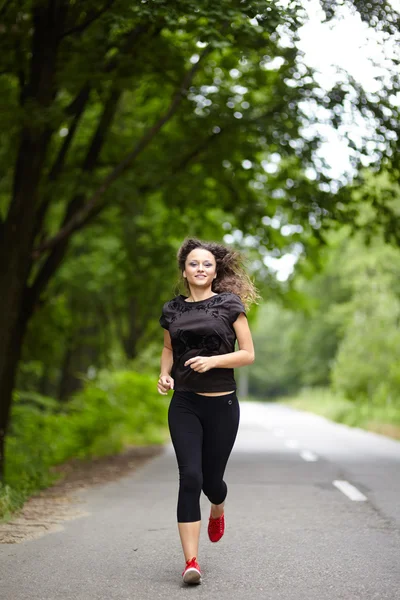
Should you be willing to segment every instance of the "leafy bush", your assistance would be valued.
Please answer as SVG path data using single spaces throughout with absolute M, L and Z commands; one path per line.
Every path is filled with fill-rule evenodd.
M 166 423 L 166 413 L 167 407 L 164 397 L 160 396 L 156 390 L 154 378 L 129 371 L 123 371 L 112 373 L 106 372 L 100 373 L 95 384 L 91 383 L 86 386 L 83 391 L 78 393 L 70 403 L 70 407 L 74 412 L 70 418 L 74 440 L 74 445 L 78 450 L 78 456 L 96 456 L 118 452 L 128 443 L 159 443 L 163 441 L 160 431 Z
M 8 513 L 11 507 L 15 508 L 34 492 L 53 483 L 57 477 L 51 470 L 52 466 L 62 463 L 73 457 L 80 459 L 115 454 L 128 445 L 162 444 L 166 439 L 167 407 L 166 397 L 157 393 L 154 377 L 129 371 L 101 371 L 95 380 L 86 382 L 83 390 L 74 395 L 69 402 L 62 404 L 51 398 L 32 392 L 17 392 L 12 410 L 10 431 L 7 439 L 5 484 L 0 489 L 0 518 Z

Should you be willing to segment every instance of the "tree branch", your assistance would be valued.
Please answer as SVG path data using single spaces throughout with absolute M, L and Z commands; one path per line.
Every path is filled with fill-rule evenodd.
M 102 116 L 98 125 L 93 135 L 92 140 L 85 158 L 82 170 L 85 172 L 89 172 L 94 169 L 99 154 L 103 145 L 105 138 L 105 134 L 111 124 L 117 106 L 121 91 L 116 89 L 112 89 L 104 108 Z M 33 297 L 37 300 L 51 278 L 61 263 L 67 250 L 69 240 L 68 236 L 64 236 L 52 250 L 41 267 L 31 287 Z M 79 195 L 75 195 L 68 205 L 61 230 L 73 217 L 80 209 L 82 205 L 82 197 Z M 35 259 L 39 255 L 34 255 Z
M 155 136 L 172 117 L 176 112 L 183 97 L 187 94 L 187 89 L 198 70 L 202 61 L 212 50 L 212 46 L 208 45 L 204 50 L 199 60 L 185 75 L 180 86 L 173 96 L 167 110 L 157 121 L 144 135 L 134 148 L 105 178 L 86 205 L 72 217 L 68 223 L 52 238 L 46 241 L 35 249 L 33 253 L 33 258 L 38 258 L 44 251 L 52 248 L 74 231 L 80 228 L 83 221 L 85 221 L 100 199 L 109 188 L 113 182 L 119 178 L 128 168 L 141 152 L 148 146 Z
M 69 35 L 72 35 L 76 33 L 81 33 L 91 25 L 95 21 L 106 12 L 114 4 L 115 0 L 109 0 L 103 8 L 98 11 L 93 13 L 87 20 L 82 23 L 63 32 L 61 36 L 61 39 Z
M 50 172 L 49 179 L 54 180 L 58 176 L 62 169 L 66 155 L 71 144 L 79 122 L 90 96 L 91 86 L 89 80 L 66 109 L 67 115 L 74 115 L 74 118 L 63 145 Z M 139 25 L 134 28 L 125 39 L 125 43 L 123 49 L 126 52 L 132 44 L 138 40 L 141 34 L 147 31 L 148 26 Z M 118 61 L 115 57 L 104 66 L 104 72 L 109 73 L 118 66 Z
M 220 130 L 219 134 L 215 133 L 205 139 L 195 148 L 190 151 L 187 155 L 182 158 L 180 162 L 175 165 L 167 176 L 161 179 L 153 185 L 141 186 L 138 190 L 142 193 L 147 193 L 152 192 L 158 189 L 171 179 L 178 173 L 184 169 L 193 159 L 198 157 L 213 141 L 220 138 L 220 136 L 236 126 L 242 126 L 243 122 L 236 122 Z M 103 199 L 102 203 L 98 202 L 92 208 L 75 228 L 75 231 L 82 229 L 91 221 L 99 215 L 106 207 L 108 203 L 108 199 Z M 271 110 L 255 118 L 248 121 L 249 124 L 261 122 L 272 115 L 274 113 L 274 109 Z M 234 191 L 230 189 L 232 196 Z
M 67 134 L 49 174 L 49 179 L 53 181 L 58 177 L 62 170 L 66 156 L 71 144 L 80 120 L 88 102 L 90 94 L 90 88 L 89 84 L 86 84 L 78 95 L 73 104 L 75 114 L 72 122 Z M 72 103 L 68 109 L 72 112 Z
M 220 137 L 223 130 L 218 133 L 214 133 L 205 139 L 195 148 L 188 153 L 173 167 L 168 175 L 152 185 L 143 186 L 139 188 L 139 192 L 145 194 L 156 190 L 163 186 L 166 182 L 174 177 L 178 173 L 184 169 L 193 159 L 198 157 L 215 139 Z M 103 202 L 98 204 L 90 211 L 77 229 L 81 229 L 100 213 L 106 207 L 108 202 L 107 200 L 103 200 Z
M 203 140 L 202 140 L 200 144 L 189 152 L 173 167 L 168 175 L 152 185 L 142 186 L 139 190 L 144 193 L 153 192 L 161 187 L 178 173 L 184 169 L 191 161 L 199 156 L 212 143 L 218 138 L 218 140 L 225 130 L 221 129 L 218 133 L 214 133 Z
M 67 250 L 68 240 L 66 239 L 51 251 L 47 257 L 35 279 L 30 289 L 32 300 L 35 305 L 39 300 L 41 294 L 51 278 L 61 263 Z
M 6 13 L 7 9 L 12 2 L 10 1 L 12 0 L 4 0 L 4 2 L 1 8 L 0 9 L 0 18 Z
M 69 129 L 69 132 L 52 167 L 50 171 L 49 178 L 51 181 L 55 181 L 61 173 L 64 166 L 68 151 L 71 146 L 79 122 L 88 102 L 91 90 L 91 85 L 88 80 L 78 94 L 65 110 L 68 115 L 74 115 L 73 121 Z M 89 163 L 93 163 L 93 167 L 97 164 L 98 156 L 95 151 L 96 146 L 100 147 L 104 140 L 105 132 L 111 122 L 106 126 L 104 119 L 105 115 L 110 109 L 110 101 L 108 101 L 100 123 L 93 138 L 82 169 L 89 170 Z M 136 46 L 142 35 L 146 33 L 149 29 L 151 24 L 140 24 L 136 26 L 124 36 L 120 49 L 122 53 L 130 52 Z M 37 237 L 52 199 L 50 192 L 41 204 L 37 215 L 35 229 L 35 238 Z M 104 67 L 104 72 L 109 73 L 118 68 L 118 61 L 117 57 L 113 57 Z M 160 27 L 156 27 L 152 35 L 158 35 L 161 29 Z M 113 108 L 110 114 L 112 120 L 114 113 Z M 67 210 L 67 214 L 72 218 L 72 214 Z M 74 201 L 74 205 L 78 211 L 77 205 Z
M 144 194 L 155 191 L 164 185 L 168 180 L 173 178 L 178 173 L 184 169 L 193 159 L 198 157 L 217 137 L 221 137 L 222 129 L 219 134 L 213 134 L 204 140 L 195 148 L 191 151 L 175 166 L 167 176 L 153 185 L 144 186 L 139 188 L 139 192 Z M 103 199 L 103 201 L 96 204 L 93 208 L 80 223 L 75 229 L 75 231 L 82 229 L 91 221 L 99 215 L 106 207 L 108 203 L 108 199 Z
M 54 163 L 50 170 L 48 179 L 53 182 L 56 180 L 62 171 L 65 161 L 67 153 L 70 147 L 81 117 L 85 109 L 90 93 L 90 88 L 87 83 L 70 106 L 74 105 L 76 113 L 69 129 L 69 131 L 62 145 Z M 34 237 L 38 235 L 43 223 L 46 214 L 52 199 L 51 193 L 47 190 L 47 194 L 41 203 L 37 212 L 36 219 Z
M 83 163 L 82 170 L 86 172 L 93 171 L 96 165 L 97 160 L 105 141 L 106 135 L 112 123 L 120 98 L 122 94 L 122 90 L 115 87 L 113 87 L 106 102 L 98 125 L 93 135 L 92 140 Z

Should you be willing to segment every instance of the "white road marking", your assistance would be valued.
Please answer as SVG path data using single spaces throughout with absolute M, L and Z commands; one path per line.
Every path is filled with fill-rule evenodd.
M 318 460 L 318 456 L 312 452 L 308 450 L 303 450 L 300 454 L 300 455 L 303 459 L 304 460 L 308 462 L 315 462 Z
M 285 445 L 289 448 L 295 449 L 298 448 L 299 443 L 295 440 L 287 440 L 285 443 Z
M 348 482 L 344 480 L 334 480 L 332 484 L 336 487 L 349 498 L 354 501 L 367 501 L 367 497 L 363 494 L 354 486 Z

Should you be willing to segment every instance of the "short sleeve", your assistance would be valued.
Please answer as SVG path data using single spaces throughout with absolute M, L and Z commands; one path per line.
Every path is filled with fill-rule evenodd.
M 159 319 L 160 326 L 167 330 L 169 330 L 169 322 L 166 316 L 165 312 L 165 305 L 162 310 L 162 313 Z
M 242 313 L 247 317 L 246 310 L 239 296 L 233 293 L 230 299 L 229 306 L 229 318 L 231 325 L 237 320 L 238 316 Z

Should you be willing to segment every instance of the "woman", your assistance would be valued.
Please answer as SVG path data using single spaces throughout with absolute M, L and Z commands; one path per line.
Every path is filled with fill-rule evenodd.
M 179 468 L 179 489 L 177 509 L 178 528 L 186 563 L 182 576 L 184 583 L 201 583 L 201 571 L 197 561 L 201 519 L 200 508 L 200 495 L 202 490 L 211 502 L 208 530 L 209 539 L 215 543 L 224 535 L 224 506 L 227 490 L 223 477 L 227 462 L 236 438 L 240 413 L 233 368 L 251 364 L 256 356 L 243 302 L 248 306 L 260 296 L 243 268 L 240 254 L 218 243 L 189 238 L 185 240 L 178 252 L 178 264 L 189 293 L 188 297 L 181 294 L 164 304 L 160 324 L 165 329 L 158 392 L 165 395 L 170 389 L 174 390 L 168 413 L 168 424 Z M 240 349 L 234 351 L 236 338 Z

